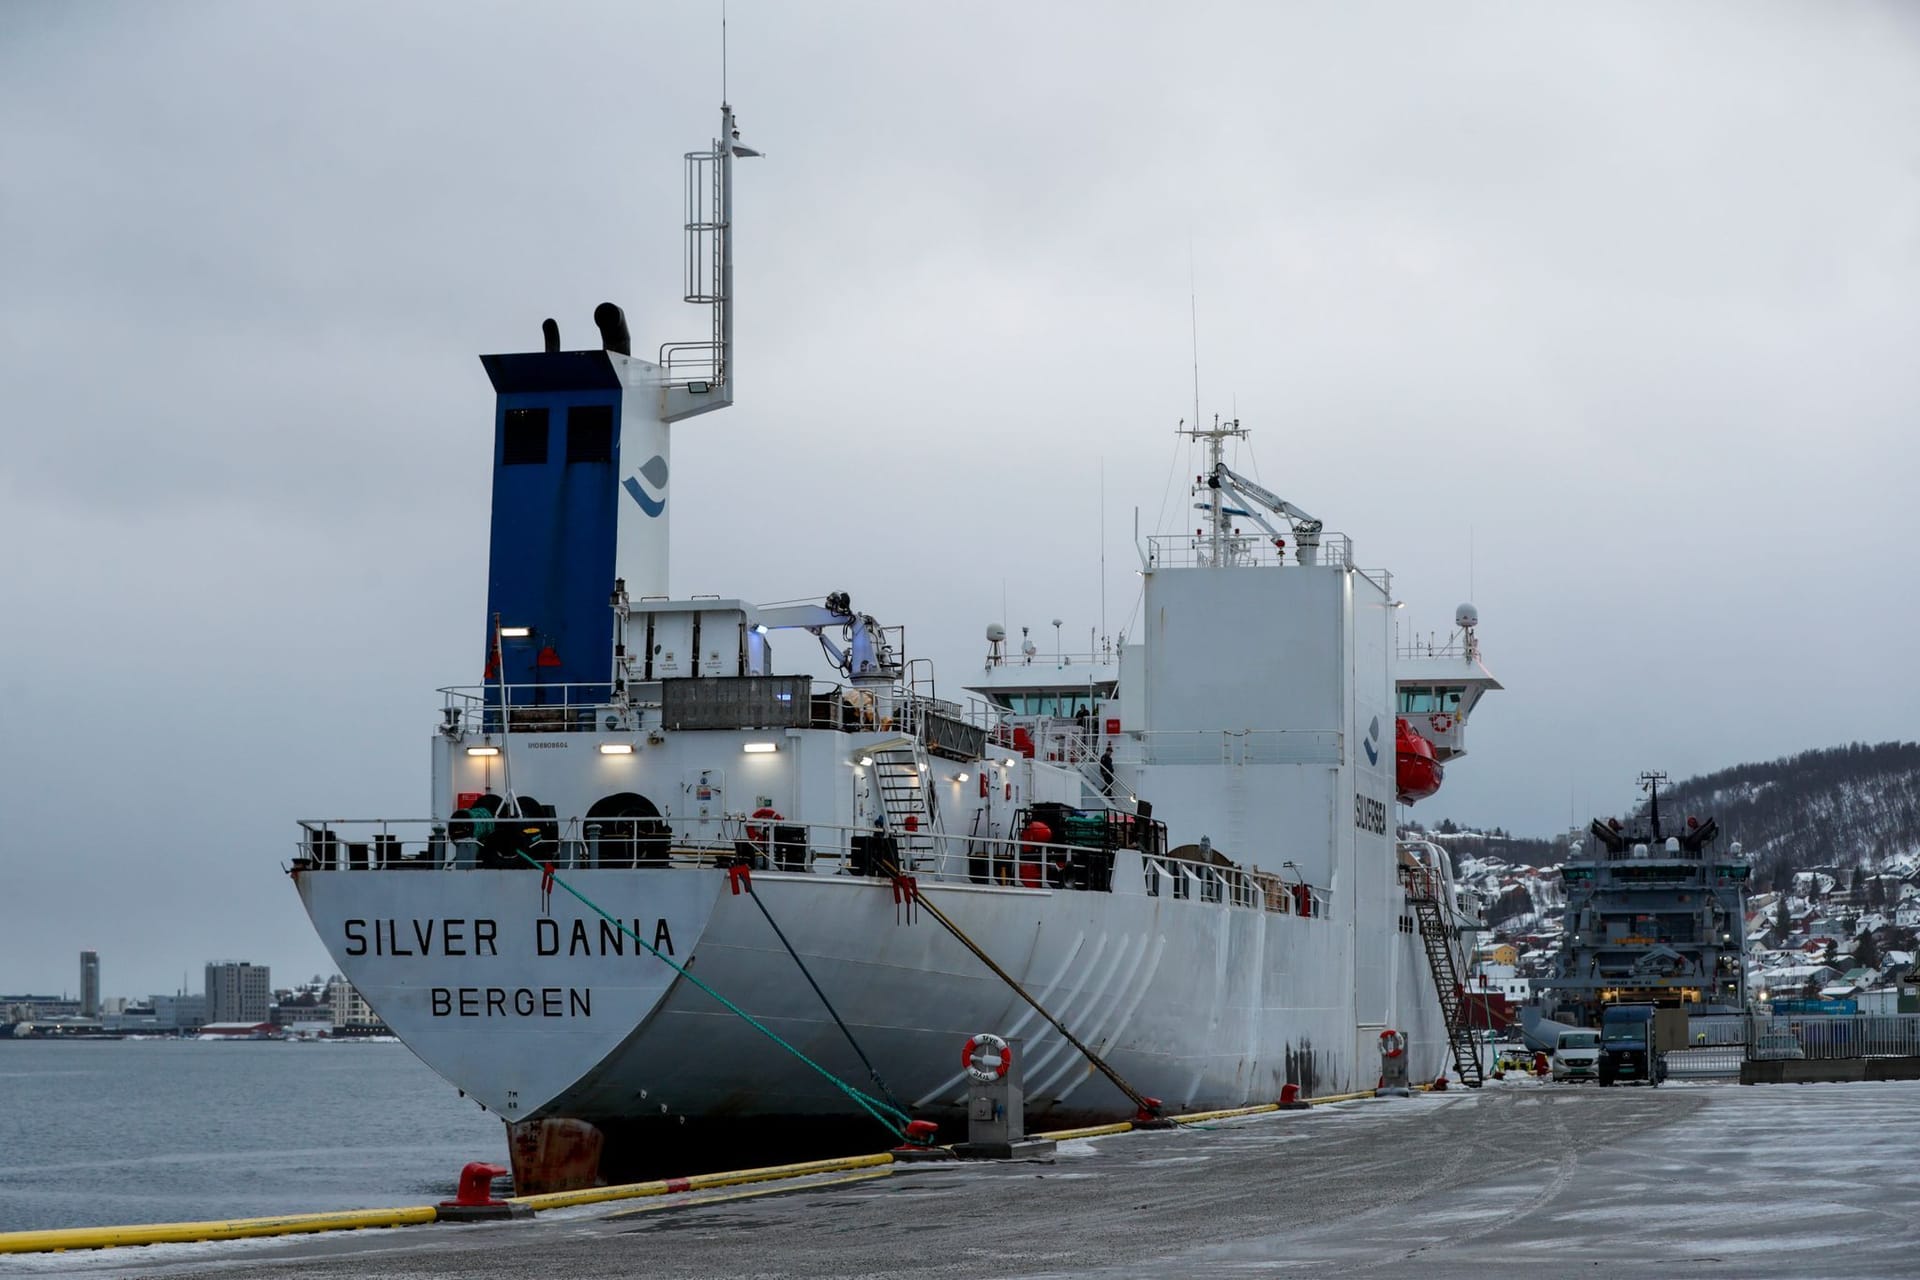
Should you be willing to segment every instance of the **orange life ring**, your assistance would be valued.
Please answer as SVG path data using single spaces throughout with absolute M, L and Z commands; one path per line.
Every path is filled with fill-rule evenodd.
M 1433 714 L 1428 717 L 1429 725 L 1433 732 L 1441 734 L 1450 732 L 1454 725 L 1454 716 L 1445 713 Z
M 1005 1078 L 1009 1072 L 1012 1056 L 1011 1047 L 1005 1039 L 991 1033 L 980 1033 L 968 1039 L 963 1051 L 962 1062 L 968 1076 L 977 1082 L 986 1083 Z M 976 1061 L 976 1051 L 984 1048 L 998 1055 L 997 1066 Z
M 1401 1057 L 1404 1053 L 1406 1040 L 1404 1034 L 1396 1030 L 1388 1029 L 1380 1033 L 1380 1050 L 1383 1058 L 1394 1059 Z
M 764 843 L 768 838 L 767 827 L 755 823 L 784 821 L 783 815 L 773 808 L 763 807 L 754 811 L 746 828 L 747 838 L 752 842 L 758 844 Z

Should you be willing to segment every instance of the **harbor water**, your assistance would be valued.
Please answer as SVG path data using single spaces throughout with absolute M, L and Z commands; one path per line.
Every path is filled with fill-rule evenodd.
M 403 1045 L 393 1043 L 130 1041 L 0 1041 L 0 1136 L 0 1231 L 218 1218 L 426 1203 L 451 1195 L 459 1168 L 470 1159 L 506 1163 L 504 1126 L 423 1067 Z

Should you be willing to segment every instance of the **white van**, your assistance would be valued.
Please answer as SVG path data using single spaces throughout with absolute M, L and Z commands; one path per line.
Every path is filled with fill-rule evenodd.
M 1586 1029 L 1570 1029 L 1559 1032 L 1551 1063 L 1552 1080 L 1556 1081 L 1597 1080 L 1600 1051 L 1600 1033 Z

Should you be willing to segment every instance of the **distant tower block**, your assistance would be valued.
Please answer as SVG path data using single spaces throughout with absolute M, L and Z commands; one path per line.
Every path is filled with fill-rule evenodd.
M 100 1013 L 100 963 L 98 953 L 92 950 L 83 950 L 80 954 L 80 1015 L 87 1018 L 97 1018 Z

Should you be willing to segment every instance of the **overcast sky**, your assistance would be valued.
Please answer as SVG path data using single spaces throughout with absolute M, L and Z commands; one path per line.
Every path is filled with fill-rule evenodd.
M 1909 4 L 1379 5 L 734 4 L 729 91 L 752 146 L 737 185 L 738 406 L 677 430 L 673 587 L 770 601 L 844 589 L 940 664 L 945 693 L 977 667 L 988 621 L 1084 636 L 1101 622 L 1101 546 L 1109 631 L 1134 605 L 1132 521 L 1184 523 L 1175 422 L 1193 414 L 1188 268 L 1196 285 L 1202 414 L 1237 414 L 1255 432 L 1241 467 L 1354 538 L 1361 562 L 1391 569 L 1411 622 L 1442 630 L 1471 590 L 1489 663 L 1507 684 L 1472 725 L 1472 754 L 1415 813 L 1544 834 L 1627 803 L 1642 767 L 1683 775 L 1822 745 L 1914 735 L 1920 330 L 1920 11 Z M 101 949 L 108 995 L 198 988 L 208 958 L 265 961 L 283 983 L 329 967 L 283 874 L 299 816 L 423 814 L 436 686 L 474 680 L 483 627 L 491 394 L 476 353 L 536 348 L 543 316 L 585 347 L 599 300 L 625 305 L 641 352 L 703 326 L 680 297 L 680 156 L 712 136 L 721 89 L 717 5 L 68 4 L 0 3 L 0 752 L 0 990 L 75 990 L 78 949 Z

